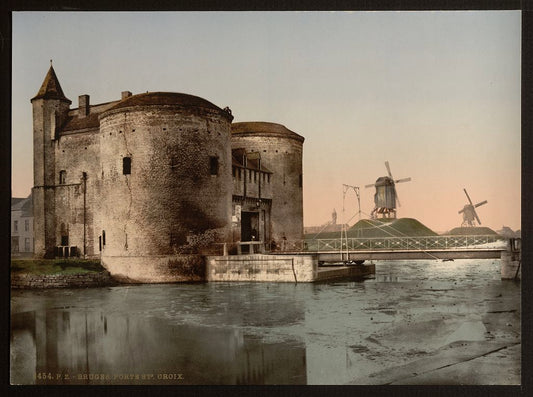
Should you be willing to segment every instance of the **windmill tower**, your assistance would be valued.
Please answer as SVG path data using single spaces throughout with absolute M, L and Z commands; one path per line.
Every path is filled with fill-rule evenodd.
M 410 177 L 396 180 L 393 177 L 387 160 L 384 165 L 387 167 L 388 176 L 379 177 L 374 184 L 369 184 L 364 187 L 366 188 L 373 187 L 377 188 L 374 197 L 375 206 L 371 213 L 372 219 L 381 218 L 396 218 L 396 204 L 397 202 L 399 207 L 401 205 L 399 199 L 395 186 L 396 183 L 408 182 L 412 179 Z
M 464 206 L 458 213 L 463 215 L 463 221 L 461 226 L 475 227 L 475 220 L 477 220 L 478 224 L 481 225 L 481 222 L 475 210 L 478 207 L 487 203 L 487 199 L 474 205 L 467 192 L 464 187 L 464 191 L 469 203 Z

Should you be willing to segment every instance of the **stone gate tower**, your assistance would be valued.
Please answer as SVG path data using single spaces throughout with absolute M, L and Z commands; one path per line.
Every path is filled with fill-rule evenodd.
M 148 92 L 136 95 L 124 90 L 119 99 L 91 105 L 89 95 L 79 95 L 77 108 L 70 108 L 71 101 L 65 96 L 51 65 L 38 93 L 31 101 L 33 108 L 34 186 L 32 191 L 34 214 L 35 256 L 40 258 L 71 257 L 98 258 L 116 279 L 134 282 L 203 281 L 205 266 L 203 255 L 223 251 L 223 245 L 253 240 L 270 248 L 272 241 L 301 240 L 303 233 L 302 182 L 302 146 L 304 138 L 279 124 L 256 122 L 232 124 L 233 117 L 229 108 L 222 109 L 205 99 L 187 94 L 167 92 Z

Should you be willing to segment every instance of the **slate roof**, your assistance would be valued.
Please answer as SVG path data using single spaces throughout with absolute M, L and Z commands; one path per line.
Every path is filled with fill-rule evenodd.
M 28 197 L 24 198 L 11 198 L 11 211 L 18 211 L 18 210 L 22 211 L 22 216 L 24 217 L 33 216 L 33 209 L 32 196 L 31 193 Z
M 38 99 L 57 99 L 72 103 L 64 94 L 54 70 L 51 65 L 50 68 L 36 96 L 31 100 Z
M 68 117 L 63 126 L 61 130 L 64 131 L 69 131 L 85 129 L 90 128 L 99 128 L 100 123 L 99 122 L 99 115 L 102 113 L 91 113 L 85 117 L 79 117 L 76 115 Z
M 11 197 L 11 209 L 14 210 L 19 209 L 21 206 L 22 204 L 20 203 L 26 199 L 24 198 L 17 198 L 13 197 L 12 199 Z

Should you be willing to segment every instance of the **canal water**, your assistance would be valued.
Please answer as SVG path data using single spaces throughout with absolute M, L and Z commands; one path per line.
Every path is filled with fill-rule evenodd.
M 499 334 L 488 332 L 482 318 L 501 297 L 510 297 L 519 304 L 520 284 L 500 281 L 499 260 L 457 260 L 452 262 L 426 261 L 376 262 L 376 275 L 372 278 L 321 283 L 218 283 L 133 285 L 88 289 L 13 290 L 11 301 L 11 383 L 16 384 L 343 384 L 384 369 L 408 363 L 458 339 L 483 340 L 516 336 L 519 331 L 516 327 Z

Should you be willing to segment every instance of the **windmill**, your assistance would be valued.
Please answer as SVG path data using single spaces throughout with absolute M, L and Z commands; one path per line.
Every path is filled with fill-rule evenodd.
M 383 218 L 396 218 L 396 201 L 399 207 L 401 205 L 399 199 L 395 186 L 396 183 L 408 182 L 412 179 L 410 177 L 396 180 L 392 176 L 388 161 L 385 161 L 385 165 L 387 169 L 388 176 L 379 177 L 374 184 L 369 184 L 365 186 L 365 188 L 374 187 L 375 185 L 376 191 L 374 198 L 375 206 L 371 214 L 372 218 L 377 218 L 378 214 Z
M 464 187 L 464 191 L 469 203 L 464 206 L 458 213 L 463 215 L 463 221 L 461 226 L 467 226 L 472 227 L 476 225 L 474 219 L 477 220 L 478 224 L 481 225 L 481 222 L 475 210 L 478 207 L 487 203 L 487 199 L 474 205 L 467 192 Z

